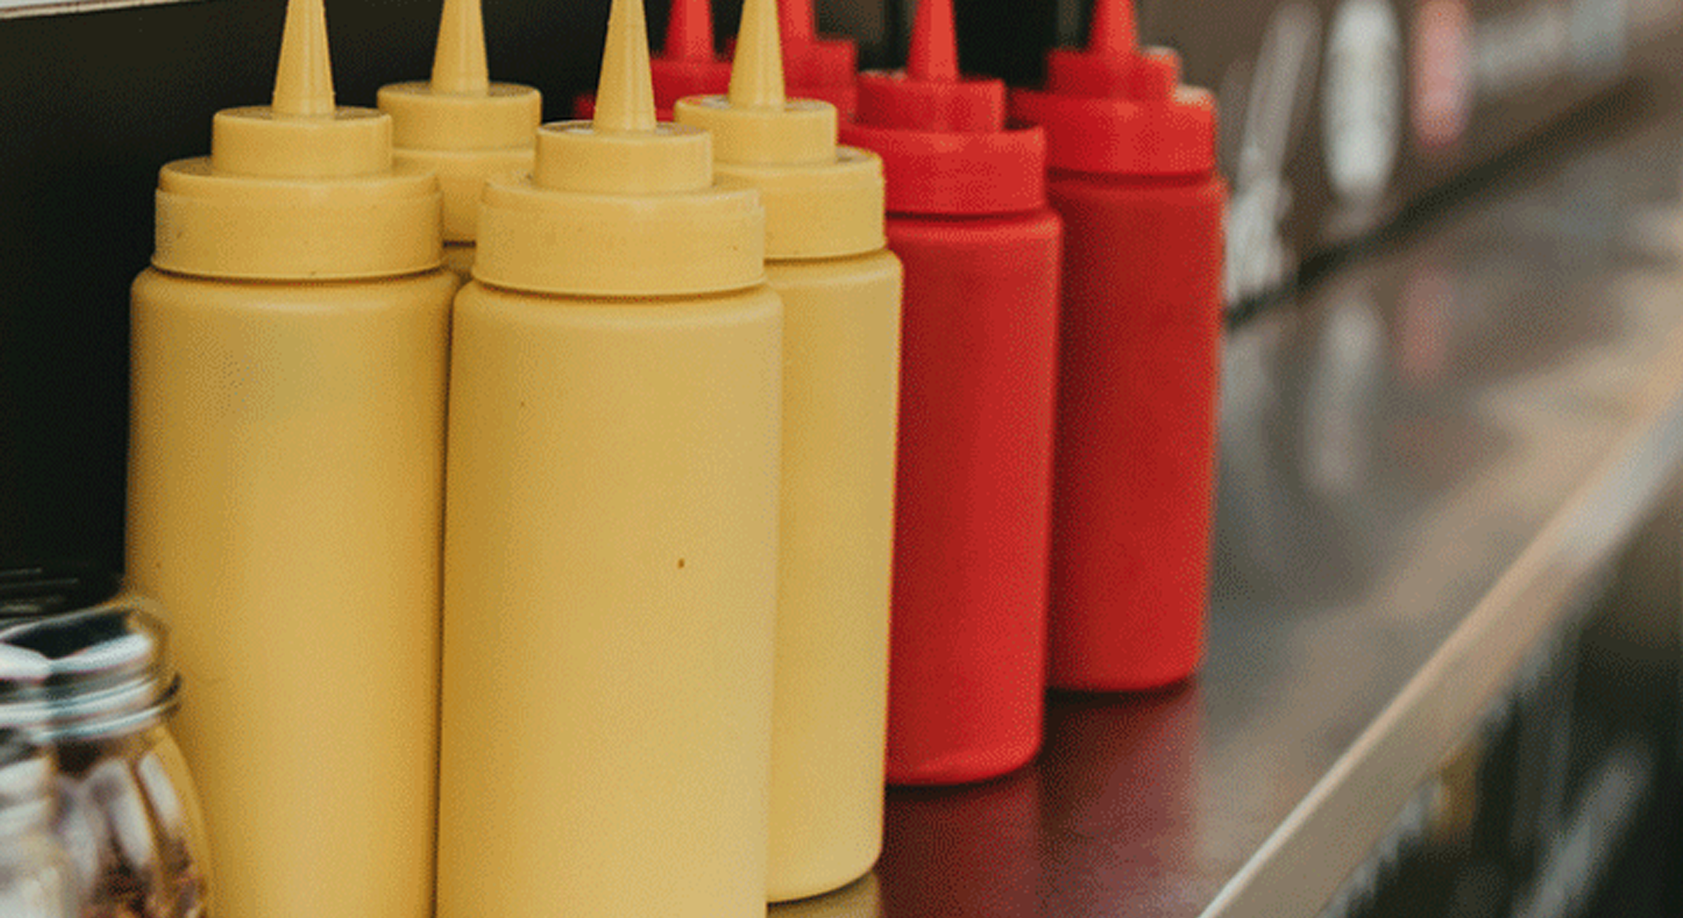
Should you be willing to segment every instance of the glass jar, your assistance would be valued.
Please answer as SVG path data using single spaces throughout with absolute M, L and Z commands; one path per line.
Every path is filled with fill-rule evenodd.
M 54 832 L 54 771 L 49 754 L 22 731 L 0 729 L 0 916 L 7 918 L 73 918 L 77 915 L 74 883 L 69 862 Z
M 28 728 L 54 748 L 57 758 L 55 834 L 70 864 L 79 918 L 205 918 L 210 914 L 206 851 L 196 797 L 180 752 L 163 724 L 178 699 L 179 679 L 168 662 L 164 629 L 145 601 L 126 596 L 86 610 L 0 623 L 0 727 Z

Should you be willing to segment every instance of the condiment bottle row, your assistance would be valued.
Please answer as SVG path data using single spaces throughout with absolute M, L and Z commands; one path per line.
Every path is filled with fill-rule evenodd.
M 981 781 L 1024 765 L 1039 749 L 1044 684 L 1110 691 L 1161 686 L 1190 676 L 1200 655 L 1212 473 L 1222 204 L 1209 95 L 1181 87 L 1172 54 L 1136 48 L 1126 0 L 1099 0 L 1087 52 L 1054 52 L 1046 91 L 1020 93 L 958 71 L 951 0 L 921 1 L 905 72 L 853 74 L 852 44 L 814 34 L 810 4 L 747 0 L 730 66 L 714 52 L 706 3 L 677 2 L 662 59 L 651 62 L 641 0 L 613 0 L 600 82 L 582 120 L 541 125 L 537 90 L 489 80 L 478 0 L 446 0 L 431 81 L 386 86 L 376 111 L 335 105 L 322 0 L 290 0 L 272 104 L 218 113 L 209 156 L 167 164 L 159 175 L 156 254 L 134 286 L 128 588 L 162 603 L 189 696 L 174 726 L 205 805 L 216 910 L 236 918 L 444 918 L 654 914 L 731 917 L 841 887 L 869 870 L 881 847 L 883 784 Z M 785 68 L 841 106 L 789 97 Z

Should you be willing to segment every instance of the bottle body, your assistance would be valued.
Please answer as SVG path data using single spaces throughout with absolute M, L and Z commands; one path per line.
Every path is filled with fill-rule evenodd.
M 1201 659 L 1210 549 L 1217 387 L 1222 320 L 1221 291 L 1223 183 L 1214 175 L 1177 180 L 1105 177 L 1053 170 L 1047 191 L 1066 226 L 1060 344 L 1049 679 L 1057 687 L 1105 691 L 1147 689 L 1177 682 L 1193 673 Z
M 456 279 L 443 269 L 387 280 L 309 283 L 204 280 L 148 269 L 132 288 L 132 389 L 127 576 L 130 589 L 161 601 L 169 615 L 178 665 L 194 694 L 175 722 L 175 733 L 195 772 L 210 836 L 219 910 L 246 918 L 420 918 L 431 913 L 434 809 L 440 544 L 448 310 Z
M 804 898 L 841 887 L 868 871 L 880 853 L 886 708 L 901 276 L 899 260 L 885 250 L 844 258 L 767 262 L 768 281 L 785 303 L 782 489 L 771 788 L 768 898 L 773 901 Z
M 766 286 L 704 297 L 589 299 L 514 293 L 475 282 L 458 295 L 452 347 L 438 913 L 445 918 L 652 915 L 705 918 L 760 916 L 764 908 L 781 410 L 781 303 Z
M 1054 212 L 1044 209 L 1025 214 L 951 219 L 889 215 L 889 247 L 904 261 L 905 277 L 892 624 L 888 777 L 889 783 L 934 784 L 980 780 L 1008 772 L 1033 758 L 1041 733 L 1057 300 L 1061 228 Z

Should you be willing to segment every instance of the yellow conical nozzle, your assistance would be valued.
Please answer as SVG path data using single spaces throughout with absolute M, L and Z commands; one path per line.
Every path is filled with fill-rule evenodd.
M 278 114 L 302 116 L 332 115 L 336 110 L 322 0 L 290 0 L 286 12 L 282 44 L 272 98 L 272 110 Z
M 484 96 L 490 89 L 480 0 L 445 0 L 436 48 L 430 86 L 433 92 Z
M 767 213 L 767 257 L 784 259 L 830 257 L 867 252 L 883 247 L 883 186 L 880 160 L 869 152 L 837 146 L 837 115 L 834 106 L 820 101 L 786 99 L 776 0 L 745 0 L 728 95 L 680 99 L 675 108 L 675 120 L 711 131 L 721 180 L 759 188 Z
M 781 43 L 775 0 L 746 0 L 740 25 L 728 94 L 730 107 L 745 109 L 754 108 L 781 112 L 786 102 Z
M 326 25 L 322 0 L 289 0 L 270 108 L 239 108 L 218 112 L 213 122 L 212 161 L 217 172 L 240 175 L 297 178 L 349 177 L 391 170 L 391 124 L 371 110 L 335 107 Z
M 657 122 L 642 0 L 612 0 L 594 119 L 543 125 L 537 133 L 536 160 L 530 182 L 488 184 L 482 204 L 476 281 L 519 290 L 570 295 L 644 296 L 686 295 L 747 288 L 764 279 L 764 213 L 753 191 L 714 186 L 711 135 L 695 127 Z
M 393 118 L 396 161 L 404 168 L 436 172 L 444 195 L 444 239 L 453 242 L 471 242 L 477 238 L 478 202 L 485 180 L 526 173 L 532 169 L 535 132 L 541 119 L 541 94 L 530 86 L 489 82 L 481 0 L 444 0 L 431 81 L 393 84 L 380 88 L 376 104 Z
M 645 15 L 641 2 L 628 3 L 616 1 L 611 6 L 607 36 L 600 72 L 593 125 L 598 132 L 651 132 L 657 127 Z
M 321 279 L 382 277 L 425 270 L 440 263 L 440 198 L 433 175 L 393 173 L 392 120 L 372 109 L 335 107 L 323 0 L 289 0 L 271 106 L 222 110 L 214 117 L 210 157 L 173 162 L 161 169 L 157 199 L 157 239 L 153 262 L 160 269 L 199 276 L 251 279 Z
M 642 0 L 612 0 L 593 122 L 573 121 L 544 127 L 539 133 L 534 181 L 540 187 L 563 191 L 627 194 L 675 193 L 705 189 L 713 183 L 712 141 L 704 132 L 657 122 Z

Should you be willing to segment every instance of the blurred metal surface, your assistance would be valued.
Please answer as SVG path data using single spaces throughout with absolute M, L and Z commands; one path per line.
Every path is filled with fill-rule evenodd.
M 1598 576 L 1651 512 L 1683 463 L 1683 121 L 1665 104 L 1627 128 L 1590 124 L 1591 142 L 1505 181 L 1433 226 L 1332 274 L 1297 307 L 1269 312 L 1234 332 L 1226 358 L 1216 566 L 1207 668 L 1195 682 L 1155 696 L 1055 696 L 1049 706 L 1045 754 L 1030 769 L 972 788 L 891 790 L 877 893 L 852 913 L 890 916 L 1315 916 L 1521 673 L 1523 662 L 1567 626 Z

